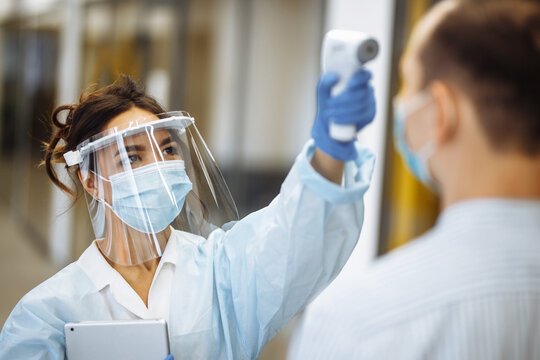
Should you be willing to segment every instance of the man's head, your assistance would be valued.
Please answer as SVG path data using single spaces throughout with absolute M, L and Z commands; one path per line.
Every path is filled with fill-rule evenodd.
M 498 171 L 497 165 L 509 167 L 527 163 L 540 169 L 540 2 L 535 0 L 445 0 L 433 8 L 414 30 L 401 64 L 404 86 L 399 99 L 404 103 L 418 97 L 425 99 L 408 114 L 405 129 L 408 144 L 413 151 L 418 151 L 428 144 L 433 144 L 428 163 L 432 174 L 440 185 L 444 196 L 445 191 L 456 192 L 460 182 L 481 179 L 484 172 Z

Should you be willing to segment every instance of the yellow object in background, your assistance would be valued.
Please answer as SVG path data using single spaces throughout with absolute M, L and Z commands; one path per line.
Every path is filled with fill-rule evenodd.
M 392 171 L 390 207 L 393 209 L 391 218 L 393 223 L 389 230 L 389 233 L 386 251 L 389 251 L 404 244 L 422 233 L 428 229 L 433 225 L 438 213 L 438 200 L 436 196 L 416 179 L 409 171 L 398 153 L 394 150 Z
M 386 186 L 386 202 L 383 206 L 385 213 L 383 218 L 388 220 L 382 225 L 387 228 L 383 229 L 380 250 L 381 254 L 388 252 L 406 243 L 424 232 L 433 225 L 438 214 L 438 198 L 411 174 L 403 160 L 390 141 L 390 164 L 388 174 L 389 179 Z M 410 34 L 412 28 L 432 4 L 432 0 L 415 0 L 407 3 L 403 24 L 403 28 L 397 30 Z

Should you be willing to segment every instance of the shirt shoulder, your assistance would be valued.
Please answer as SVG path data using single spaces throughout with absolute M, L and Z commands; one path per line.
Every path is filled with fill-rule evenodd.
M 533 297 L 540 291 L 540 246 L 531 241 L 524 245 L 525 239 L 518 245 L 510 239 L 501 240 L 494 237 L 482 238 L 473 231 L 460 233 L 460 239 L 450 232 L 433 229 L 423 236 L 379 259 L 363 273 L 356 276 L 348 288 L 320 303 L 315 302 L 313 311 L 329 321 L 334 317 L 354 318 L 359 330 L 372 331 L 408 321 L 439 310 L 481 299 L 507 298 L 516 294 L 528 294 Z
M 324 294 L 309 307 L 303 320 L 302 333 L 297 348 L 326 354 L 324 349 L 356 358 L 500 358 L 502 348 L 514 347 L 519 355 L 522 349 L 529 349 L 527 341 L 538 337 L 537 324 L 540 319 L 540 252 L 538 210 L 530 211 L 530 207 L 498 205 L 492 201 L 487 204 L 470 204 L 454 210 L 423 236 L 378 259 L 365 271 L 352 275 L 330 294 Z M 538 356 L 519 356 L 509 355 L 502 358 L 537 358 Z M 514 336 L 521 330 L 524 336 Z M 323 355 L 317 358 L 336 357 Z

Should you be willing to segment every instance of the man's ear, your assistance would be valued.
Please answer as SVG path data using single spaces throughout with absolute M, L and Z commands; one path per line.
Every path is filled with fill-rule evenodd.
M 97 191 L 95 175 L 93 172 L 89 171 L 82 171 L 80 170 L 76 172 L 80 181 L 80 182 L 87 193 L 94 198 L 97 199 L 98 191 Z
M 458 105 L 457 97 L 454 89 L 448 84 L 438 80 L 434 80 L 430 85 L 430 89 L 438 109 L 438 112 L 436 128 L 436 138 L 438 143 L 442 144 L 453 139 L 457 132 L 458 126 L 459 126 Z

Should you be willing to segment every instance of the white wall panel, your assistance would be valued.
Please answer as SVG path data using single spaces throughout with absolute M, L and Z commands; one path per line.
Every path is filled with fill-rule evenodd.
M 349 262 L 345 271 L 357 271 L 364 266 L 375 256 L 379 237 L 379 228 L 383 186 L 385 147 L 388 111 L 388 105 L 390 93 L 390 78 L 392 39 L 394 19 L 394 0 L 329 0 L 327 4 L 326 29 L 339 28 L 362 31 L 376 37 L 380 44 L 380 51 L 378 57 L 367 66 L 373 73 L 373 83 L 377 105 L 377 114 L 373 123 L 360 132 L 359 139 L 361 144 L 375 151 L 377 158 L 376 166 L 371 186 L 365 198 L 365 221 L 359 243 Z
M 323 2 L 308 0 L 255 0 L 251 1 L 231 0 L 220 3 L 214 61 L 215 82 L 213 96 L 211 136 L 210 144 L 220 165 L 224 167 L 234 163 L 246 168 L 263 170 L 282 169 L 291 165 L 294 158 L 310 135 L 310 130 L 315 114 L 315 89 L 319 72 L 319 53 L 322 29 Z

